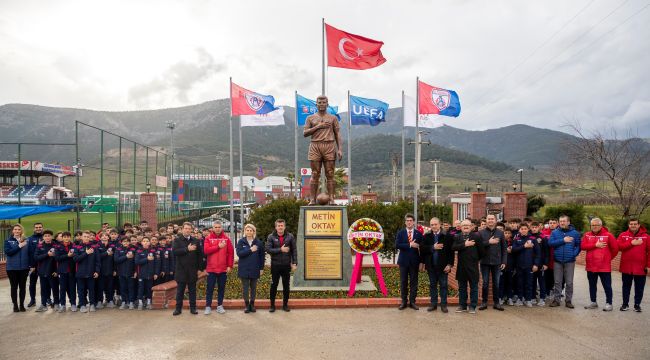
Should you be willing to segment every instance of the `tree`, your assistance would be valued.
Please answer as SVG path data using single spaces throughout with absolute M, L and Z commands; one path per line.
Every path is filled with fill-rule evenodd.
M 617 207 L 622 217 L 627 218 L 634 216 L 640 217 L 650 205 L 650 145 L 645 140 L 630 135 L 620 140 L 615 131 L 611 131 L 612 135 L 608 140 L 600 130 L 587 135 L 578 124 L 569 126 L 578 136 L 563 144 L 567 157 L 566 161 L 558 165 L 557 173 L 561 174 L 564 182 L 571 182 L 582 181 L 576 187 L 592 192 L 607 202 Z
M 337 168 L 334 173 L 334 180 L 336 184 L 334 193 L 338 196 L 340 197 L 341 194 L 343 189 L 347 184 L 347 180 L 345 179 L 346 173 L 345 175 L 345 170 L 342 168 Z
M 546 200 L 543 195 L 536 194 L 532 194 L 527 196 L 527 215 L 529 216 L 534 214 L 541 209 L 541 208 L 545 206 L 546 202 Z
M 287 177 L 285 179 L 290 182 L 290 191 L 293 197 L 295 195 L 294 192 L 294 188 L 295 176 L 293 172 L 289 172 L 287 175 Z

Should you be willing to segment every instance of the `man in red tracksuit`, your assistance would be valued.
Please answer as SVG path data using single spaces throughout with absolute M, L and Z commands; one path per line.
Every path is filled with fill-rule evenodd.
M 630 219 L 628 223 L 628 230 L 620 234 L 617 241 L 621 253 L 621 257 L 619 270 L 622 275 L 622 283 L 623 303 L 620 310 L 626 312 L 629 308 L 629 300 L 632 283 L 633 281 L 635 286 L 634 307 L 635 312 L 642 312 L 640 305 L 642 300 L 647 274 L 650 267 L 650 237 L 645 228 L 641 226 L 638 219 Z
M 597 283 L 599 277 L 606 293 L 606 304 L 602 311 L 612 311 L 611 263 L 612 259 L 618 254 L 618 246 L 615 238 L 606 228 L 602 226 L 602 220 L 598 218 L 593 218 L 590 223 L 591 231 L 584 234 L 581 244 L 581 249 L 586 251 L 586 268 L 589 285 L 590 298 L 591 302 L 585 309 L 597 309 L 598 305 L 596 301 L 597 297 Z
M 218 293 L 217 312 L 220 314 L 226 313 L 223 307 L 223 301 L 227 277 L 227 273 L 232 269 L 234 262 L 234 249 L 230 239 L 223 230 L 221 221 L 214 221 L 212 230 L 209 235 L 204 240 L 204 253 L 207 259 L 207 265 L 206 270 L 208 274 L 207 278 L 206 301 L 205 315 L 211 314 L 211 308 L 215 283 L 218 285 Z

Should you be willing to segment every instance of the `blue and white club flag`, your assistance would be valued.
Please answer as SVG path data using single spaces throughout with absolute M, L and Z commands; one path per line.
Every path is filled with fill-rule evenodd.
M 284 116 L 284 107 L 279 107 L 279 108 L 266 114 L 250 115 L 240 115 L 241 123 L 241 127 L 258 126 L 278 126 L 285 125 Z
M 308 99 L 298 94 L 296 95 L 297 111 L 297 121 L 299 126 L 304 126 L 308 116 L 314 114 L 318 112 L 315 101 Z M 338 107 L 329 105 L 327 111 L 327 112 L 331 114 L 336 116 L 340 122 L 340 117 L 338 113 Z
M 350 96 L 351 125 L 367 125 L 376 126 L 383 122 L 385 122 L 389 105 L 386 103 L 379 100 L 363 98 L 362 97 Z

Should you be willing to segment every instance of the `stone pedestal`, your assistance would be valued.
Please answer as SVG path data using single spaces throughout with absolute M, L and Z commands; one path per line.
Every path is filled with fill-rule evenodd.
M 352 266 L 351 251 L 347 241 L 348 220 L 347 215 L 347 208 L 343 206 L 302 206 L 300 210 L 300 215 L 298 231 L 296 235 L 298 250 L 298 267 L 293 277 L 292 286 L 297 288 L 340 287 L 349 286 Z
M 362 193 L 362 203 L 375 202 L 375 204 L 378 200 L 378 196 L 377 193 L 371 192 L 364 192 L 366 193 Z
M 527 213 L 527 193 L 523 192 L 507 192 L 503 194 L 504 196 L 503 219 L 508 220 L 515 218 L 523 219 Z
M 143 221 L 143 220 L 148 222 L 150 228 L 154 230 L 158 229 L 157 216 L 157 193 L 142 193 L 140 196 L 140 220 Z

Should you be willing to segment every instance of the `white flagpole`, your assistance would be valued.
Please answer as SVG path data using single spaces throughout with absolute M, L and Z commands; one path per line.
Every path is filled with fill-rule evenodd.
M 350 93 L 349 89 L 347 93 L 348 107 L 348 137 L 347 151 L 348 175 L 348 204 L 352 204 L 352 185 L 351 156 L 351 118 L 352 112 L 351 114 Z
M 418 216 L 418 196 L 420 184 L 420 145 L 419 122 L 419 77 L 416 77 L 416 121 L 415 144 L 416 145 L 415 152 L 415 164 L 414 199 L 414 214 L 416 226 L 417 226 Z
M 298 107 L 297 98 L 297 89 L 294 93 L 295 107 L 294 133 L 294 145 L 295 143 L 294 150 L 294 183 L 296 187 L 294 190 L 294 195 L 296 196 L 296 200 L 300 198 L 300 190 L 298 184 L 299 184 L 298 179 L 299 174 L 298 155 L 298 112 L 297 105 Z
M 230 99 L 230 106 L 229 129 L 229 163 L 230 161 L 229 170 L 229 192 L 230 198 L 229 202 L 230 228 L 230 236 L 234 245 L 236 242 L 235 236 L 234 217 L 234 200 L 233 191 L 234 183 L 233 158 L 232 123 L 233 119 L 232 98 L 232 77 L 230 77 L 230 91 L 229 95 Z
M 401 152 L 402 162 L 402 169 L 401 173 L 402 177 L 401 182 L 401 186 L 402 200 L 406 199 L 405 198 L 405 118 L 406 114 L 405 103 L 405 94 L 403 89 L 402 92 L 402 105 L 403 115 L 402 138 L 402 142 L 401 144 L 402 148 Z
M 322 20 L 322 95 L 326 95 L 326 60 L 325 56 L 326 48 L 325 42 L 326 38 L 325 27 L 325 22 L 323 17 Z
M 239 163 L 240 185 L 239 189 L 240 207 L 240 222 L 242 225 L 242 229 L 243 231 L 244 219 L 244 200 L 243 168 L 243 153 L 242 134 L 241 119 L 240 115 L 239 128 Z

